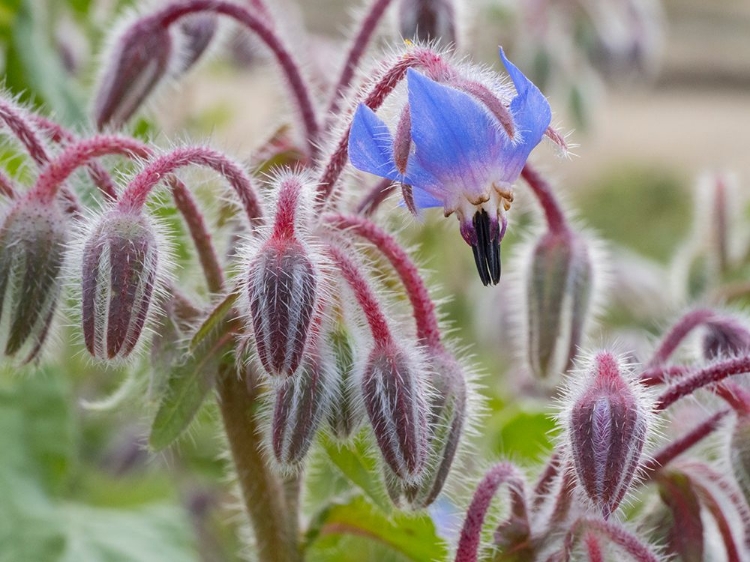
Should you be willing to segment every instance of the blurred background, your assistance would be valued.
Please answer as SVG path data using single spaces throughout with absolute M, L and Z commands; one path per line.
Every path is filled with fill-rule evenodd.
M 701 281 L 703 229 L 717 176 L 734 188 L 736 220 L 731 250 L 744 259 L 750 181 L 750 0 L 474 0 L 459 3 L 458 52 L 499 68 L 495 49 L 503 44 L 512 59 L 550 97 L 555 124 L 571 145 L 571 157 L 561 158 L 552 143 L 544 143 L 533 153 L 579 222 L 603 239 L 610 252 L 609 285 L 613 289 L 589 338 L 591 346 L 614 340 L 637 361 L 653 336 L 686 301 L 711 298 L 710 287 Z M 149 423 L 147 360 L 133 369 L 103 369 L 86 361 L 65 332 L 45 366 L 33 373 L 5 367 L 0 376 L 0 562 L 238 560 L 242 520 L 231 507 L 233 496 L 226 479 L 214 408 L 206 405 L 187 438 L 171 452 L 155 455 L 144 450 Z M 483 463 L 504 455 L 529 466 L 552 446 L 554 424 L 548 395 L 534 390 L 527 373 L 512 360 L 518 353 L 513 316 L 513 257 L 538 218 L 533 205 L 519 185 L 520 201 L 512 213 L 510 234 L 503 247 L 506 278 L 495 288 L 480 287 L 469 251 L 457 235 L 455 220 L 428 213 L 423 222 L 413 220 L 390 199 L 378 215 L 403 231 L 406 241 L 421 244 L 417 254 L 439 287 L 435 295 L 448 299 L 444 313 L 461 345 L 475 358 L 489 408 L 478 443 Z M 91 97 L 109 29 L 134 3 L 127 0 L 0 0 L 0 66 L 6 91 L 82 132 L 89 131 Z M 227 25 L 209 57 L 176 84 L 163 89 L 133 126 L 134 132 L 164 145 L 187 140 L 206 140 L 245 160 L 283 123 L 286 110 L 283 87 L 265 55 L 251 39 Z M 336 0 L 278 0 L 273 7 L 288 30 L 310 29 L 309 38 L 290 30 L 287 39 L 301 58 L 309 57 L 308 72 L 319 85 L 335 79 L 355 3 Z M 308 504 L 346 489 L 346 480 L 320 460 L 310 478 Z M 0 165 L 21 178 L 30 176 L 14 145 L 3 144 Z M 380 45 L 399 44 L 395 13 L 382 23 Z M 384 560 L 408 560 L 366 542 L 358 546 L 382 554 Z M 321 546 L 319 560 L 361 560 L 361 551 L 335 559 Z M 180 262 L 190 263 L 189 250 L 181 247 Z M 746 266 L 730 274 L 744 280 Z M 180 275 L 190 285 L 188 266 Z

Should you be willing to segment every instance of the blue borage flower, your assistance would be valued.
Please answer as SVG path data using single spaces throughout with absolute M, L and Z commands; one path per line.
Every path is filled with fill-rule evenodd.
M 406 165 L 397 166 L 394 154 L 394 139 L 386 124 L 365 105 L 359 105 L 353 120 L 349 141 L 350 159 L 355 168 L 402 183 L 406 203 L 417 209 L 443 206 L 446 217 L 456 212 L 462 236 L 472 247 L 478 271 L 484 284 L 498 283 L 500 276 L 500 244 L 507 226 L 506 213 L 513 199 L 512 184 L 518 177 L 531 151 L 540 141 L 551 120 L 550 106 L 543 94 L 508 60 L 500 48 L 500 56 L 515 87 L 517 95 L 510 101 L 508 109 L 513 119 L 514 131 L 511 137 L 487 106 L 471 95 L 451 86 L 438 83 L 412 69 L 407 71 L 408 93 L 408 108 L 411 124 L 411 147 Z

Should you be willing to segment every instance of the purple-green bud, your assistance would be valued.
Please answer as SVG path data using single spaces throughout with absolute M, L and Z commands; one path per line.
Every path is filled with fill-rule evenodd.
M 527 356 L 533 372 L 542 379 L 554 380 L 571 367 L 583 337 L 591 305 L 593 275 L 590 254 L 585 239 L 572 232 L 550 232 L 541 237 L 533 248 L 528 274 L 525 285 L 527 313 Z
M 13 205 L 8 211 L 0 228 L 0 331 L 0 343 L 6 356 L 20 356 L 24 362 L 32 361 L 38 354 L 48 334 L 57 303 L 61 287 L 61 272 L 65 258 L 68 222 L 66 217 L 58 205 L 44 205 L 25 197 Z
M 398 505 L 405 503 L 416 509 L 424 508 L 432 504 L 441 492 L 451 468 L 461 438 L 466 412 L 467 389 L 462 369 L 454 357 L 446 352 L 437 352 L 430 359 L 432 391 L 428 398 L 428 417 L 429 435 L 427 464 L 423 475 L 417 483 L 405 483 L 386 472 L 386 486 L 391 499 Z
M 626 375 L 624 366 L 619 358 L 607 351 L 599 351 L 586 369 L 586 379 L 584 389 L 571 404 L 567 416 L 567 432 L 578 481 L 588 497 L 601 512 L 605 520 L 616 510 L 628 489 L 638 469 L 642 450 L 647 436 L 649 410 L 637 382 Z
M 335 379 L 338 385 L 338 392 L 329 412 L 328 417 L 328 423 L 333 434 L 337 439 L 346 440 L 354 434 L 361 424 L 364 418 L 364 412 L 358 404 L 358 398 L 359 390 L 354 383 L 355 353 L 355 343 L 345 327 L 341 327 L 327 334 L 326 343 L 335 359 Z
M 369 357 L 363 373 L 362 388 L 365 407 L 380 450 L 386 463 L 396 476 L 407 483 L 418 483 L 424 472 L 427 459 L 427 446 L 429 433 L 427 423 L 427 407 L 425 389 L 417 371 L 408 355 L 393 342 L 376 345 Z
M 98 359 L 109 360 L 125 358 L 134 350 L 146 323 L 158 277 L 159 255 L 157 240 L 153 226 L 145 215 L 135 211 L 130 212 L 114 209 L 102 216 L 92 229 L 83 245 L 82 264 L 82 322 L 85 345 L 90 354 Z
M 333 377 L 331 361 L 315 352 L 308 354 L 297 373 L 283 380 L 277 390 L 272 421 L 272 447 L 275 458 L 282 467 L 289 468 L 299 464 L 308 452 L 321 421 L 328 413 L 331 402 L 330 388 Z
M 273 237 L 264 244 L 248 266 L 247 294 L 249 298 L 249 310 L 255 337 L 256 350 L 263 368 L 272 376 L 291 376 L 299 367 L 306 343 L 316 299 L 318 276 L 311 255 L 295 237 Z
M 113 50 L 108 57 L 101 83 L 96 94 L 94 106 L 94 118 L 97 128 L 101 130 L 108 126 L 118 128 L 124 124 L 138 111 L 145 100 L 167 74 L 173 49 L 172 40 L 168 30 L 155 18 L 146 17 L 134 22 L 117 40 Z
M 206 50 L 210 44 L 215 34 L 218 27 L 218 18 L 217 14 L 211 13 L 196 13 L 182 18 L 179 23 L 179 30 L 182 36 L 179 73 L 187 72 L 198 60 Z
M 399 32 L 404 39 L 417 39 L 421 44 L 436 40 L 441 46 L 456 45 L 456 20 L 453 0 L 401 0 L 399 8 Z

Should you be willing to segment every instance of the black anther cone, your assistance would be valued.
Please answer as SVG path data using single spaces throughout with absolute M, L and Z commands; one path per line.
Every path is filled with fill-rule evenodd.
M 499 282 L 501 274 L 500 247 L 498 235 L 492 236 L 490 218 L 486 211 L 483 209 L 474 214 L 473 220 L 473 224 L 477 237 L 477 244 L 472 246 L 473 254 L 479 275 L 484 285 L 495 284 Z

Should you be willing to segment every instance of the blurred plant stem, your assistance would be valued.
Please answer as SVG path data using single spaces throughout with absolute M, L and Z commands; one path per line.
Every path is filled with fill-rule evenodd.
M 219 374 L 217 385 L 219 394 L 219 405 L 245 507 L 253 527 L 259 562 L 295 562 L 301 560 L 297 538 L 290 523 L 297 513 L 290 513 L 285 499 L 284 488 L 281 480 L 268 464 L 263 451 L 262 434 L 257 417 L 259 390 L 255 375 L 250 368 L 238 377 L 233 366 L 224 366 Z

